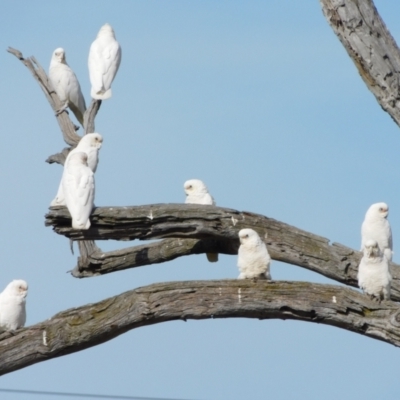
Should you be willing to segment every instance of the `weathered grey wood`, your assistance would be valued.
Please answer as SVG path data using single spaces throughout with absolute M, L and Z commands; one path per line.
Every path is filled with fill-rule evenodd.
M 46 73 L 38 62 L 34 57 L 24 58 L 21 52 L 10 47 L 6 50 L 17 57 L 29 70 L 41 88 L 54 112 L 55 114 L 60 109 L 62 105 L 49 80 Z M 69 145 L 72 146 L 76 145 L 80 140 L 80 136 L 76 134 L 74 125 L 70 119 L 67 112 L 62 112 L 56 116 L 59 125 L 65 142 Z
M 152 205 L 129 207 L 100 207 L 95 209 L 91 217 L 92 227 L 87 231 L 77 231 L 72 229 L 69 213 L 64 207 L 53 207 L 46 216 L 46 225 L 51 226 L 58 233 L 77 240 L 86 238 L 103 240 L 108 239 L 123 240 L 179 237 L 181 241 L 161 242 L 108 253 L 96 252 L 90 257 L 86 266 L 75 268 L 72 275 L 79 277 L 87 277 L 139 266 L 168 261 L 180 256 L 210 251 L 227 254 L 236 254 L 239 244 L 237 235 L 239 230 L 245 227 L 255 229 L 263 238 L 266 232 L 269 236 L 265 241 L 273 259 L 305 268 L 347 285 L 357 287 L 357 272 L 362 253 L 337 243 L 330 244 L 328 239 L 316 235 L 267 217 L 257 214 L 218 207 L 189 204 L 156 204 Z M 391 296 L 392 300 L 400 301 L 400 266 L 392 263 L 391 267 L 393 278 Z M 200 247 L 194 239 L 203 239 Z
M 226 280 L 222 281 L 199 281 L 162 283 L 136 289 L 96 303 L 58 313 L 51 319 L 30 327 L 19 330 L 14 334 L 6 333 L 0 335 L 0 376 L 42 361 L 76 352 L 108 341 L 132 329 L 173 320 L 178 320 L 240 317 L 244 318 L 298 320 L 330 325 L 338 327 L 395 345 L 400 347 L 400 310 L 397 303 L 386 301 L 378 304 L 365 295 L 350 289 L 331 285 L 312 284 L 304 282 Z
M 63 149 L 60 153 L 57 153 L 48 157 L 45 161 L 46 162 L 50 164 L 55 163 L 59 164 L 63 166 L 64 166 L 65 160 L 69 153 L 75 146 L 73 147 L 67 147 Z
M 90 240 L 91 241 L 78 241 L 78 245 L 80 254 L 80 257 L 78 257 L 78 265 L 81 266 L 81 269 L 86 268 L 88 268 L 89 260 L 92 254 L 102 253 L 102 250 L 97 246 L 95 242 Z
M 74 277 L 79 278 L 91 277 L 106 274 L 131 268 L 166 262 L 173 260 L 179 257 L 195 254 L 201 254 L 219 250 L 220 253 L 229 254 L 237 254 L 239 244 L 235 241 L 218 241 L 211 239 L 205 239 L 201 240 L 195 239 L 179 239 L 165 239 L 160 241 L 147 244 L 109 252 L 104 252 L 100 250 L 91 252 L 87 257 L 85 262 L 81 262 L 81 258 L 78 258 L 78 264 L 71 272 Z
M 90 133 L 94 133 L 95 131 L 95 118 L 100 108 L 102 102 L 103 101 L 99 100 L 92 99 L 90 106 L 89 106 L 84 115 L 84 124 L 85 134 Z
M 393 119 L 400 126 L 400 90 L 399 86 L 400 72 L 400 52 L 398 46 L 383 22 L 371 0 L 320 0 L 324 15 L 335 33 L 345 48 L 348 54 L 355 64 L 362 78 L 369 89 L 375 96 L 379 104 Z

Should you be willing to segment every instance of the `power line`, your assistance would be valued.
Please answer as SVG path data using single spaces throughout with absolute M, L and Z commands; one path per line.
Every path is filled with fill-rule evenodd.
M 130 396 L 111 395 L 91 394 L 79 393 L 61 392 L 39 391 L 29 390 L 7 389 L 1 389 L 0 387 L 0 392 L 17 393 L 21 394 L 42 395 L 48 395 L 70 397 L 78 397 L 102 399 L 127 400 L 184 400 L 186 399 L 166 398 L 157 398 Z

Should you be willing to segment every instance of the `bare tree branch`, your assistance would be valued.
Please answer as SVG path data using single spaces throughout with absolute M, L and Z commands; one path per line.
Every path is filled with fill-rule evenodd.
M 80 278 L 91 277 L 106 274 L 131 268 L 138 267 L 170 261 L 182 256 L 186 256 L 194 254 L 201 254 L 211 252 L 217 252 L 227 254 L 237 254 L 238 248 L 238 243 L 234 241 L 217 241 L 213 239 L 205 239 L 201 240 L 193 239 L 167 239 L 153 243 L 131 247 L 125 249 L 107 252 L 99 251 L 91 252 L 83 264 L 78 257 L 78 264 L 71 272 L 74 277 Z
M 53 207 L 46 216 L 46 226 L 51 225 L 56 232 L 77 240 L 86 238 L 104 240 L 110 239 L 121 240 L 167 238 L 172 237 L 176 240 L 159 242 L 112 252 L 97 252 L 92 254 L 87 265 L 74 268 L 73 275 L 79 277 L 85 277 L 112 272 L 124 269 L 168 261 L 176 257 L 212 251 L 227 254 L 236 254 L 239 245 L 237 233 L 241 228 L 253 228 L 263 237 L 267 233 L 266 245 L 273 259 L 305 268 L 347 285 L 357 287 L 357 272 L 362 253 L 337 243 L 329 244 L 329 240 L 273 219 L 257 214 L 218 207 L 189 204 L 156 204 L 151 205 L 130 207 L 100 207 L 95 209 L 91 217 L 92 225 L 88 231 L 72 230 L 69 213 L 65 207 Z M 393 279 L 391 293 L 391 300 L 400 301 L 400 267 L 392 262 L 391 267 Z
M 400 71 L 400 52 L 398 46 L 383 22 L 371 0 L 320 0 L 323 12 L 328 22 L 355 64 L 362 78 L 369 89 L 375 96 L 379 104 L 393 119 L 400 126 L 400 91 L 399 87 Z
M 45 161 L 46 162 L 50 164 L 55 163 L 59 164 L 63 166 L 68 155 L 73 148 L 74 147 L 66 147 L 59 153 L 57 153 L 48 157 Z
M 88 264 L 89 260 L 88 260 L 91 255 L 96 253 L 102 253 L 101 249 L 98 247 L 94 241 L 78 241 L 78 245 L 80 254 L 80 256 L 78 259 L 78 265 L 80 265 L 84 267 Z
M 347 288 L 301 282 L 285 282 L 237 280 L 201 281 L 160 283 L 130 291 L 94 304 L 68 310 L 57 314 L 49 320 L 30 327 L 19 330 L 15 334 L 5 333 L 0 336 L 0 376 L 42 361 L 69 354 L 106 342 L 132 329 L 173 320 L 224 318 L 291 319 L 325 324 L 338 327 L 395 345 L 400 347 L 400 320 L 398 304 L 387 301 L 379 304 L 371 300 L 365 295 Z
M 92 101 L 89 107 L 86 111 L 84 115 L 84 119 L 85 133 L 91 133 L 95 132 L 95 125 L 94 121 L 101 104 L 101 100 L 96 100 L 92 99 Z M 49 156 L 45 161 L 50 164 L 55 163 L 62 165 L 64 165 L 66 159 L 71 150 L 77 146 L 75 144 L 74 146 L 65 148 L 59 153 Z M 94 243 L 90 244 L 92 245 L 88 244 L 89 247 L 94 245 Z
M 7 51 L 17 57 L 29 70 L 43 91 L 55 114 L 60 109 L 62 105 L 49 80 L 45 72 L 36 59 L 33 57 L 25 59 L 20 51 L 9 47 Z M 79 141 L 81 137 L 76 134 L 74 125 L 65 111 L 55 116 L 58 122 L 65 142 L 71 146 L 75 146 Z
M 99 111 L 102 102 L 103 101 L 99 100 L 92 99 L 90 106 L 89 106 L 84 115 L 84 121 L 85 133 L 94 133 L 95 131 L 95 125 L 94 121 L 98 111 Z

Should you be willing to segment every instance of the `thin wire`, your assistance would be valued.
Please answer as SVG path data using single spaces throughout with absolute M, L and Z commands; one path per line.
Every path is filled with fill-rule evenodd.
M 61 392 L 39 391 L 29 390 L 7 389 L 0 389 L 0 392 L 17 393 L 23 394 L 42 395 L 48 395 L 70 397 L 83 397 L 87 398 L 108 399 L 131 400 L 183 400 L 185 399 L 159 398 L 142 397 L 132 396 L 106 395 L 77 393 Z

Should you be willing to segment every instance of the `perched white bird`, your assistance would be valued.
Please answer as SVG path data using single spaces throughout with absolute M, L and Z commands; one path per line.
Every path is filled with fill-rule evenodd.
M 214 198 L 210 195 L 206 186 L 201 180 L 196 179 L 192 179 L 184 182 L 184 188 L 186 196 L 185 204 L 191 204 L 216 205 Z M 218 253 L 207 253 L 206 255 L 209 262 L 218 262 Z
M 104 100 L 110 98 L 112 94 L 111 85 L 117 73 L 121 60 L 121 48 L 119 44 L 116 40 L 113 28 L 107 23 L 102 26 L 95 40 L 90 47 L 88 62 L 90 81 L 92 86 L 91 93 L 92 98 Z
M 383 299 L 388 300 L 390 299 L 390 287 L 392 278 L 389 269 L 389 262 L 385 255 L 382 253 L 376 240 L 370 239 L 365 242 L 363 250 L 363 256 L 360 263 L 358 271 L 358 285 L 363 291 L 373 299 L 380 301 Z
M 361 235 L 362 239 L 361 244 L 361 251 L 363 251 L 366 242 L 370 239 L 375 240 L 378 244 L 380 249 L 390 262 L 392 259 L 392 234 L 390 225 L 387 219 L 389 209 L 386 203 L 381 202 L 373 204 L 368 209 L 361 227 Z
M 65 52 L 63 48 L 57 48 L 53 53 L 49 69 L 49 78 L 63 106 L 61 109 L 57 111 L 57 114 L 64 111 L 68 106 L 83 127 L 83 117 L 86 110 L 86 106 L 79 82 L 75 74 L 66 62 Z
M 103 142 L 102 134 L 96 133 L 91 133 L 83 136 L 79 142 L 76 148 L 71 151 L 68 155 L 65 161 L 64 165 L 66 164 L 70 156 L 75 153 L 80 152 L 85 152 L 88 157 L 87 165 L 95 174 L 99 160 L 99 156 L 98 154 Z M 63 189 L 62 183 L 65 169 L 64 169 L 62 177 L 56 197 L 52 201 L 50 205 L 53 206 L 66 205 Z
M 247 228 L 245 229 L 241 229 L 238 234 L 241 243 L 238 252 L 238 266 L 240 273 L 238 279 L 266 279 L 271 280 L 271 276 L 269 270 L 271 259 L 266 246 L 259 236 L 257 232 L 252 229 Z
M 69 157 L 64 167 L 64 172 L 62 182 L 66 205 L 72 217 L 72 227 L 75 229 L 89 229 L 90 225 L 90 221 L 89 217 L 92 211 L 94 204 L 95 189 L 94 174 L 87 164 L 88 158 L 87 154 L 83 152 L 76 152 Z
M 190 204 L 216 205 L 214 198 L 210 194 L 205 184 L 200 180 L 196 179 L 192 179 L 184 182 L 184 187 L 185 193 L 187 197 L 186 198 L 185 203 Z
M 26 319 L 26 298 L 28 290 L 28 284 L 23 280 L 14 280 L 7 285 L 7 287 L 0 294 L 0 329 L 7 330 L 15 330 L 25 325 Z

